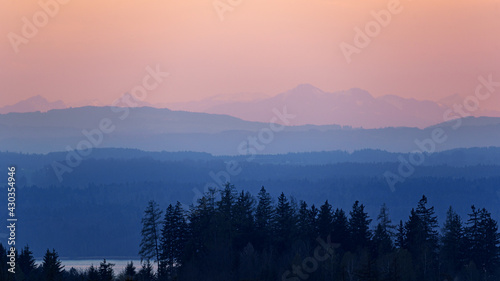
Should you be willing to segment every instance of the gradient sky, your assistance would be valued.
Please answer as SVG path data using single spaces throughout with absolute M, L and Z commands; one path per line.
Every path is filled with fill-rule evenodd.
M 74 0 L 60 7 L 59 12 L 27 43 L 19 46 L 19 53 L 15 53 L 7 36 L 11 32 L 21 35 L 23 17 L 30 19 L 41 9 L 36 1 L 3 0 L 0 5 L 0 64 L 0 107 L 39 94 L 51 100 L 62 100 L 69 103 L 96 98 L 108 104 L 139 83 L 146 73 L 145 67 L 159 65 L 171 75 L 145 100 L 152 103 L 162 103 L 199 100 L 213 95 L 246 92 L 258 92 L 274 95 L 292 88 L 301 83 L 310 83 L 326 91 L 335 91 L 356 87 L 362 88 L 377 96 L 391 94 L 419 99 L 437 100 L 456 93 L 466 95 L 473 92 L 479 75 L 492 75 L 500 81 L 500 0 L 401 0 L 403 11 L 393 16 L 389 25 L 383 29 L 361 53 L 352 55 L 352 62 L 348 65 L 338 45 L 343 41 L 353 45 L 354 27 L 364 28 L 365 24 L 373 19 L 369 12 L 387 8 L 388 0 L 245 0 L 232 11 L 224 14 L 224 21 L 220 20 L 213 6 L 213 0 L 104 0 L 100 1 Z M 500 103 L 490 104 L 500 111 Z

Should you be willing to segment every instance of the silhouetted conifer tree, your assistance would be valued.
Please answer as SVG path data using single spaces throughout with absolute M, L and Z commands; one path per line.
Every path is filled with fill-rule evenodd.
M 291 246 L 293 241 L 292 240 L 296 232 L 296 219 L 294 211 L 289 201 L 285 195 L 282 192 L 278 199 L 277 206 L 276 206 L 273 219 L 273 235 L 276 242 L 276 247 L 278 252 L 282 252 Z
M 161 242 L 161 254 L 162 266 L 159 270 L 159 279 L 166 277 L 172 278 L 176 275 L 175 268 L 182 264 L 182 259 L 187 238 L 187 225 L 181 203 L 178 201 L 175 207 L 170 204 L 166 210 L 160 242 Z
M 33 254 L 29 248 L 29 246 L 25 246 L 22 250 L 20 256 L 19 254 L 18 263 L 20 269 L 23 273 L 25 280 L 33 280 L 35 277 L 35 272 L 37 268 Z
M 375 252 L 376 255 L 384 255 L 389 253 L 393 251 L 394 247 L 393 238 L 395 234 L 394 231 L 395 227 L 390 220 L 387 205 L 383 204 L 380 210 L 380 212 L 377 218 L 378 222 L 374 232 L 373 240 Z
M 57 253 L 53 248 L 52 252 L 50 252 L 47 248 L 47 250 L 43 258 L 42 264 L 41 266 L 42 268 L 43 280 L 50 281 L 58 281 L 62 280 L 63 274 L 62 274 L 64 266 L 62 266 L 62 264 Z
M 476 209 L 475 206 L 471 206 L 472 211 L 469 216 L 465 230 L 466 256 L 466 260 L 474 263 L 478 270 L 483 272 L 486 277 L 494 272 L 494 270 L 498 268 L 500 256 L 500 235 L 498 232 L 497 222 L 492 219 L 490 213 L 485 209 Z
M 368 215 L 364 210 L 364 205 L 359 203 L 357 200 L 353 205 L 352 211 L 350 212 L 349 227 L 350 237 L 349 250 L 355 250 L 364 248 L 370 246 L 370 242 L 372 234 L 369 228 L 371 221 Z
M 350 236 L 349 229 L 349 222 L 345 212 L 341 209 L 337 208 L 333 216 L 332 225 L 332 231 L 331 240 L 332 242 L 340 244 L 340 247 L 345 250 L 349 247 Z
M 238 197 L 234 206 L 234 210 L 233 214 L 234 220 L 234 235 L 233 244 L 236 251 L 240 251 L 249 243 L 255 243 L 254 218 L 255 201 L 251 194 L 248 192 L 241 191 Z
M 460 271 L 464 263 L 464 233 L 461 218 L 450 206 L 447 212 L 447 216 L 442 231 L 442 235 L 440 253 L 440 257 L 442 265 L 441 269 L 442 275 L 447 277 L 450 281 L 454 279 Z
M 259 249 L 268 248 L 271 243 L 271 226 L 274 213 L 272 198 L 265 188 L 262 186 L 258 194 L 258 202 L 255 213 L 255 223 L 256 241 L 257 241 L 255 246 Z
M 320 207 L 317 219 L 317 224 L 318 232 L 320 237 L 325 238 L 332 234 L 331 233 L 333 229 L 333 218 L 332 207 L 329 203 L 327 199 L 324 204 L 320 206 Z
M 156 202 L 152 200 L 153 201 L 149 201 L 148 205 L 144 213 L 144 217 L 142 219 L 142 229 L 141 233 L 142 239 L 141 241 L 139 254 L 142 260 L 153 260 L 157 262 L 159 267 L 161 267 L 160 260 L 161 260 L 160 253 L 160 245 L 161 219 L 162 212 Z
M 99 274 L 99 281 L 113 281 L 114 277 L 114 272 L 113 268 L 114 264 L 108 263 L 105 258 L 100 264 L 100 266 L 98 270 Z

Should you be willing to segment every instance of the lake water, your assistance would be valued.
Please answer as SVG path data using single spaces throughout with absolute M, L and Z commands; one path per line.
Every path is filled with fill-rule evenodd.
M 91 259 L 75 260 L 71 260 L 61 259 L 62 265 L 64 265 L 64 270 L 69 271 L 72 267 L 80 271 L 86 270 L 92 265 L 98 268 L 103 259 Z M 138 272 L 141 268 L 140 260 L 135 260 L 113 259 L 106 259 L 107 263 L 115 264 L 113 268 L 115 274 L 118 274 L 123 271 L 128 263 L 132 261 Z M 43 260 L 37 260 L 37 264 L 40 265 Z

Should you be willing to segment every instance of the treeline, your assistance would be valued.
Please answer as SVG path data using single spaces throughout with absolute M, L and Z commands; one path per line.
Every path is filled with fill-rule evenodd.
M 124 184 L 88 184 L 84 189 L 68 186 L 61 187 L 19 186 L 18 193 L 19 215 L 24 221 L 18 227 L 20 245 L 29 244 L 33 252 L 42 257 L 47 248 L 58 250 L 63 256 L 73 259 L 84 257 L 137 256 L 137 247 L 123 247 L 123 245 L 136 245 L 140 240 L 141 220 L 144 208 L 152 197 L 163 209 L 177 200 L 184 204 L 184 210 L 189 211 L 187 205 L 196 204 L 196 200 L 202 196 L 206 182 L 187 183 L 172 181 L 158 182 L 148 181 L 149 174 L 144 173 L 142 179 Z M 301 179 L 302 172 L 297 170 L 294 179 L 283 177 L 283 170 L 273 170 L 270 166 L 269 170 L 276 172 L 275 179 L 270 175 L 267 179 L 234 177 L 234 183 L 237 187 L 250 191 L 253 195 L 257 195 L 262 185 L 276 199 L 284 189 L 289 195 L 320 207 L 327 197 L 335 208 L 350 210 L 354 201 L 358 200 L 365 204 L 365 210 L 374 217 L 378 213 L 380 206 L 385 202 L 391 211 L 391 217 L 394 222 L 407 219 L 411 207 L 425 194 L 436 208 L 436 212 L 442 224 L 446 215 L 446 208 L 451 205 L 457 213 L 466 218 L 472 204 L 487 208 L 495 220 L 500 221 L 500 198 L 497 193 L 499 188 L 500 177 L 471 180 L 460 178 L 430 178 L 410 177 L 402 184 L 396 186 L 396 192 L 391 192 L 385 180 L 363 176 L 349 177 L 336 177 L 320 180 L 312 180 L 305 176 Z M 114 239 L 102 240 L 101 233 L 106 233 Z M 331 170 L 321 170 L 317 172 L 327 174 Z
M 24 247 L 20 254 L 16 251 L 14 257 L 14 267 L 10 267 L 11 259 L 7 250 L 0 242 L 0 280 L 3 281 L 130 281 L 134 280 L 139 281 L 154 280 L 153 268 L 151 263 L 144 263 L 141 269 L 138 272 L 132 261 L 128 263 L 124 270 L 115 276 L 114 264 L 108 263 L 105 258 L 98 267 L 91 265 L 87 270 L 77 270 L 73 267 L 68 270 L 65 270 L 57 252 L 53 249 L 52 251 L 47 250 L 40 265 L 36 264 L 33 254 L 28 245 Z
M 282 194 L 276 200 L 262 187 L 256 197 L 248 192 L 238 192 L 233 185 L 226 184 L 224 189 L 219 191 L 211 190 L 186 211 L 180 203 L 170 205 L 163 211 L 155 201 L 149 201 L 143 216 L 140 249 L 139 254 L 143 262 L 138 271 L 131 262 L 124 271 L 116 275 L 112 265 L 104 260 L 99 267 L 92 267 L 84 271 L 64 270 L 55 251 L 47 251 L 41 265 L 36 267 L 31 251 L 27 247 L 17 256 L 16 275 L 7 272 L 8 260 L 5 248 L 1 247 L 0 280 L 67 281 L 95 281 L 132 280 L 136 281 L 191 280 L 248 280 L 270 281 L 279 280 L 316 280 L 383 281 L 500 280 L 500 236 L 497 223 L 486 209 L 472 206 L 468 217 L 464 220 L 450 207 L 440 229 L 433 207 L 427 206 L 427 198 L 423 196 L 411 211 L 407 220 L 392 224 L 387 206 L 382 205 L 378 214 L 373 218 L 366 212 L 363 204 L 356 200 L 349 211 L 334 207 L 327 200 L 318 207 Z
M 143 225 L 140 255 L 148 263 L 153 260 L 159 266 L 154 278 L 158 280 L 348 280 L 384 281 L 485 280 L 500 280 L 500 236 L 497 223 L 486 209 L 472 206 L 465 223 L 450 206 L 444 225 L 439 232 L 438 220 L 433 207 L 427 207 L 427 199 L 424 195 L 411 212 L 407 221 L 394 225 L 390 219 L 388 209 L 383 205 L 373 224 L 362 203 L 356 201 L 348 212 L 334 207 L 327 201 L 318 208 L 303 201 L 298 202 L 282 193 L 275 202 L 263 186 L 256 198 L 244 191 L 237 193 L 233 185 L 227 184 L 221 192 L 209 191 L 186 213 L 181 204 L 169 205 L 164 214 L 154 201 L 149 202 L 142 221 Z

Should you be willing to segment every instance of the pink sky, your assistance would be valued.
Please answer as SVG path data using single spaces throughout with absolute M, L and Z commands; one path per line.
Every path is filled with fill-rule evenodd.
M 392 94 L 419 99 L 438 100 L 455 93 L 466 95 L 474 92 L 478 76 L 491 74 L 500 82 L 500 0 L 401 0 L 402 11 L 391 20 L 361 53 L 352 55 L 352 63 L 347 63 L 339 45 L 343 42 L 353 44 L 355 26 L 362 28 L 373 18 L 370 12 L 386 9 L 390 0 L 245 0 L 225 14 L 222 22 L 213 6 L 213 0 L 170 0 L 138 1 L 114 0 L 92 1 L 73 0 L 59 7 L 59 12 L 26 43 L 19 45 L 17 54 L 7 36 L 11 32 L 22 36 L 23 16 L 31 20 L 36 11 L 43 11 L 36 1 L 3 0 L 0 6 L 0 32 L 3 36 L 0 42 L 0 106 L 11 104 L 38 94 L 52 100 L 62 100 L 69 103 L 87 99 L 98 99 L 105 103 L 110 103 L 141 82 L 146 73 L 145 67 L 158 65 L 171 75 L 156 89 L 149 94 L 146 102 L 164 103 L 197 100 L 216 95 L 244 92 L 258 92 L 274 95 L 292 88 L 301 83 L 310 83 L 326 91 L 335 91 L 357 87 L 362 88 L 377 96 Z M 489 102 L 490 107 L 500 110 L 500 102 Z

